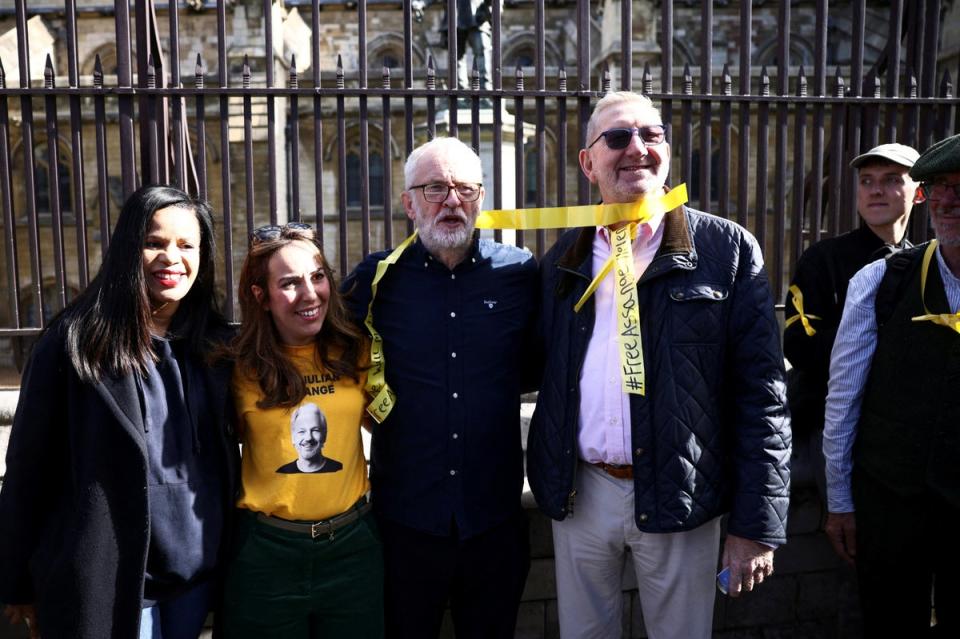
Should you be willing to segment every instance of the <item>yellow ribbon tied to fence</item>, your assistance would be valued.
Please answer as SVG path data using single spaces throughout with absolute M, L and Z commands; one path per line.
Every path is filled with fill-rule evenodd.
M 925 286 L 927 279 L 928 272 L 931 261 L 937 246 L 937 240 L 932 240 L 929 245 L 924 254 L 922 265 L 921 278 L 921 298 L 923 301 L 925 314 L 911 318 L 914 322 L 925 321 L 929 321 L 935 324 L 940 325 L 960 333 L 960 310 L 956 313 L 938 314 L 931 313 L 927 307 L 925 301 Z
M 616 225 L 625 222 L 630 223 L 613 232 L 613 252 L 573 309 L 578 312 L 611 270 L 616 272 L 615 299 L 618 311 L 618 336 L 624 392 L 643 395 L 645 387 L 639 316 L 639 306 L 632 250 L 637 225 L 686 203 L 688 199 L 686 185 L 682 184 L 666 193 L 647 196 L 637 202 L 563 207 L 495 210 L 480 212 L 476 224 L 477 229 L 511 229 L 524 230 Z M 365 389 L 373 399 L 366 410 L 377 423 L 382 423 L 395 405 L 397 398 L 386 382 L 382 338 L 374 327 L 372 311 L 379 283 L 389 269 L 416 237 L 416 231 L 378 264 L 371 286 L 371 298 L 364 323 L 371 337 L 370 366 Z
M 792 285 L 787 289 L 791 294 L 792 303 L 798 314 L 789 318 L 785 323 L 785 328 L 800 320 L 805 332 L 808 337 L 814 336 L 816 331 L 810 323 L 811 319 L 817 320 L 822 319 L 815 315 L 808 315 L 804 313 L 802 292 L 796 285 Z

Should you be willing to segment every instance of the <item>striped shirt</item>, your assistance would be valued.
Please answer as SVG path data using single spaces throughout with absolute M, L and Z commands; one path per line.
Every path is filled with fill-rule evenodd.
M 877 291 L 886 271 L 886 261 L 881 259 L 867 265 L 851 278 L 836 340 L 831 354 L 830 371 L 823 438 L 823 452 L 825 458 L 829 513 L 854 512 L 851 491 L 852 452 L 864 391 L 877 341 L 877 328 L 875 305 Z M 937 262 L 951 311 L 956 313 L 960 305 L 960 280 L 949 270 L 938 247 L 936 252 Z

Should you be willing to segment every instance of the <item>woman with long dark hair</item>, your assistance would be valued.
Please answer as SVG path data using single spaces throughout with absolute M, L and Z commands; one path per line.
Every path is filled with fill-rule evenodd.
M 10 620 L 26 620 L 34 637 L 197 638 L 213 599 L 222 538 L 234 496 L 237 448 L 227 420 L 229 366 L 208 366 L 206 353 L 230 336 L 215 304 L 214 283 L 215 244 L 210 206 L 173 187 L 147 186 L 132 194 L 123 206 L 101 267 L 91 284 L 53 320 L 35 347 L 23 373 L 19 403 L 10 438 L 6 474 L 0 497 L 0 594 Z
M 227 568 L 223 628 L 227 637 L 302 639 L 310 637 L 362 639 L 382 637 L 382 552 L 367 493 L 369 486 L 360 433 L 365 407 L 364 337 L 349 323 L 330 269 L 310 226 L 298 223 L 258 228 L 242 269 L 238 294 L 244 323 L 230 350 L 236 362 L 233 389 L 243 450 L 242 487 L 233 556 Z

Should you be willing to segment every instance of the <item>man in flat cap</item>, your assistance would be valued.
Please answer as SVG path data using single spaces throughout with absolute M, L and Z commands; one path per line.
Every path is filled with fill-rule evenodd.
M 788 376 L 788 396 L 794 435 L 794 448 L 798 456 L 810 456 L 818 469 L 822 468 L 822 460 L 819 453 L 831 352 L 845 301 L 849 279 L 869 262 L 911 245 L 904 237 L 918 186 L 907 174 L 919 155 L 912 147 L 894 143 L 880 145 L 853 159 L 850 166 L 857 169 L 857 209 L 863 224 L 856 230 L 812 244 L 800 257 L 786 299 L 786 327 L 784 331 L 784 352 L 793 367 Z M 816 474 L 822 483 L 822 470 Z
M 920 183 L 919 200 L 926 199 L 936 240 L 871 263 L 852 277 L 831 358 L 823 440 L 828 494 L 827 532 L 838 554 L 857 565 L 865 636 L 960 637 L 960 544 L 956 543 L 960 522 L 960 261 L 960 134 L 933 145 L 914 164 L 909 176 Z M 931 630 L 931 588 L 934 593 L 936 626 Z

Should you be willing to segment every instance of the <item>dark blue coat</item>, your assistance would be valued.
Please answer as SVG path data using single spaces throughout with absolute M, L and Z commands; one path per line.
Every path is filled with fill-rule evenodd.
M 789 465 L 791 434 L 785 404 L 784 365 L 771 294 L 757 242 L 745 229 L 727 220 L 682 207 L 665 214 L 662 246 L 638 282 L 647 396 L 630 395 L 636 523 L 645 532 L 672 532 L 692 529 L 731 509 L 729 531 L 739 536 L 772 544 L 784 544 L 789 495 Z M 572 308 L 591 280 L 593 229 L 567 231 L 542 260 L 542 334 L 547 354 L 544 377 L 530 431 L 528 446 L 528 478 L 540 509 L 558 521 L 571 514 L 577 458 L 577 430 L 580 401 L 579 378 L 594 321 L 593 298 L 576 314 Z
M 7 470 L 0 496 L 0 602 L 36 604 L 42 637 L 105 638 L 133 638 L 138 637 L 149 539 L 148 468 L 141 404 L 133 375 L 107 378 L 94 385 L 80 381 L 65 351 L 63 332 L 53 327 L 40 338 L 23 373 L 21 391 L 7 455 Z M 227 473 L 223 483 L 225 512 L 231 512 L 236 499 L 239 453 L 229 417 L 232 410 L 228 395 L 231 367 L 204 368 L 205 387 L 189 391 L 203 393 L 216 419 L 205 427 L 216 429 L 223 447 Z

